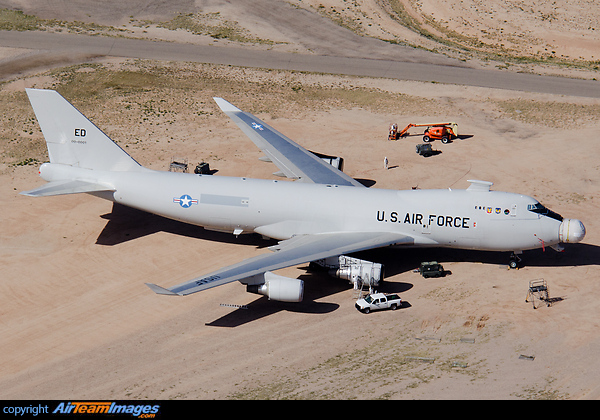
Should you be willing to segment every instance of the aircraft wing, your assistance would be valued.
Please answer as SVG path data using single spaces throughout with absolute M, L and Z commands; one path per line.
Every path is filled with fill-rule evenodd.
M 240 110 L 222 98 L 215 97 L 214 99 L 224 113 L 228 115 L 238 126 L 265 154 L 280 170 L 286 177 L 306 182 L 363 187 L 363 185 L 307 150 L 251 114 Z
M 394 245 L 413 243 L 413 238 L 399 234 L 387 232 L 344 232 L 340 233 L 328 233 L 298 236 L 281 242 L 270 248 L 273 252 L 257 256 L 167 289 L 153 284 L 146 283 L 153 291 L 159 294 L 183 296 L 235 281 L 244 279 L 267 272 L 332 256 L 351 253 L 370 249 Z

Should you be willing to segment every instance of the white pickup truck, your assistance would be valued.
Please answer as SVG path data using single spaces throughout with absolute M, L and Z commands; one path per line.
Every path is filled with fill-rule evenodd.
M 390 308 L 390 309 L 394 310 L 400 307 L 402 301 L 400 297 L 396 294 L 392 294 L 388 295 L 381 293 L 373 293 L 375 294 L 370 294 L 361 299 L 356 302 L 355 307 L 360 311 L 364 313 L 369 313 L 370 311 Z

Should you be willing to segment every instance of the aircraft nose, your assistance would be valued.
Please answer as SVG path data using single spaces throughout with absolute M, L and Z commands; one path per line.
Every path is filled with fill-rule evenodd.
M 581 241 L 584 237 L 586 232 L 585 227 L 581 221 L 576 219 L 564 219 L 560 226 L 559 231 L 559 238 L 560 242 L 567 243 L 576 243 Z

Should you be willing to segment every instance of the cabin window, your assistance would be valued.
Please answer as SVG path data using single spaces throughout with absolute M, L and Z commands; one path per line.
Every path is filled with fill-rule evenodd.
M 551 218 L 562 222 L 563 221 L 563 217 L 559 214 L 550 210 L 538 202 L 538 203 L 533 204 L 529 204 L 527 207 L 528 210 L 534 213 L 540 214 Z

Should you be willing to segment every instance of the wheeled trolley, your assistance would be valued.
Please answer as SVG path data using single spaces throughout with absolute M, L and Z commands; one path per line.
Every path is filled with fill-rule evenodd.
M 547 283 L 544 279 L 538 279 L 529 281 L 529 287 L 525 302 L 531 301 L 534 309 L 540 306 L 542 301 L 546 302 L 546 306 L 551 306 L 551 302 L 549 297 L 549 293 Z

